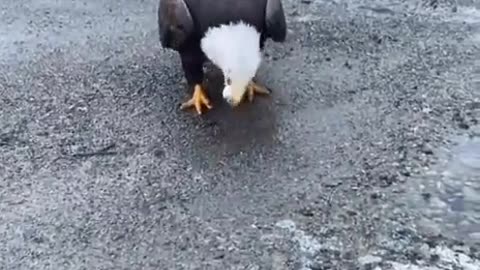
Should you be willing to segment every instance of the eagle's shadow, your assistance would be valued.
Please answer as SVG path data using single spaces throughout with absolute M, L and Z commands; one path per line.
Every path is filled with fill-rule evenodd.
M 256 95 L 252 103 L 246 99 L 241 104 L 236 107 L 232 107 L 223 99 L 222 94 L 224 78 L 222 73 L 218 68 L 208 62 L 205 66 L 205 79 L 204 84 L 209 97 L 214 107 L 200 116 L 206 125 L 204 125 L 209 131 L 209 136 L 203 137 L 210 142 L 200 142 L 200 145 L 206 145 L 211 149 L 213 148 L 220 152 L 217 154 L 234 154 L 247 151 L 255 148 L 269 146 L 274 142 L 277 131 L 277 121 L 274 101 L 275 95 L 274 88 L 270 95 Z M 268 87 L 260 72 L 255 79 L 260 83 Z

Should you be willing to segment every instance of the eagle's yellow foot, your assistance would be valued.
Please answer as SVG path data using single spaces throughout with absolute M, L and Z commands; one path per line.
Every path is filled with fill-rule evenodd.
M 254 81 L 250 81 L 250 82 L 247 87 L 247 93 L 249 101 L 252 102 L 255 95 L 256 94 L 270 95 L 270 92 L 266 87 L 256 83 Z
M 213 108 L 210 102 L 201 85 L 197 84 L 194 88 L 194 92 L 191 99 L 181 104 L 181 110 L 194 106 L 198 114 L 202 114 L 202 105 L 206 106 L 209 109 Z

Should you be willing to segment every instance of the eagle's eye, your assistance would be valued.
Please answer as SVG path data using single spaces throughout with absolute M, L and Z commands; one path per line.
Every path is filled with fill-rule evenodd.
M 231 79 L 227 77 L 226 81 L 227 85 L 231 85 Z

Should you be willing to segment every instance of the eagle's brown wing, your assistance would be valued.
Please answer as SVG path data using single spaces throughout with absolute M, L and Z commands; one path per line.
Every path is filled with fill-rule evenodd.
M 265 19 L 266 31 L 267 37 L 270 37 L 273 41 L 277 42 L 281 42 L 285 41 L 287 31 L 286 20 L 281 0 L 267 0 L 266 12 Z
M 158 19 L 159 35 L 160 41 L 163 47 L 178 50 L 194 31 L 194 25 L 193 20 L 187 5 L 184 0 L 160 0 L 158 11 Z

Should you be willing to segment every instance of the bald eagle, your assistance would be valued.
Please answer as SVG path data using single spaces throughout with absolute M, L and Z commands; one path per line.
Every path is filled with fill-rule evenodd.
M 266 39 L 269 38 L 276 42 L 285 42 L 287 30 L 286 21 L 281 0 L 160 0 L 158 11 L 158 22 L 160 42 L 163 48 L 173 49 L 179 53 L 181 60 L 183 71 L 190 89 L 194 88 L 192 98 L 181 104 L 181 109 L 195 107 L 198 114 L 202 114 L 202 105 L 210 109 L 213 107 L 202 86 L 203 78 L 203 65 L 205 61 L 210 61 L 222 70 L 224 77 L 224 88 L 222 93 L 225 100 L 233 106 L 239 105 L 246 92 L 251 102 L 255 94 L 269 94 L 270 92 L 267 88 L 255 82 L 254 78 L 262 60 L 261 52 L 264 48 Z

